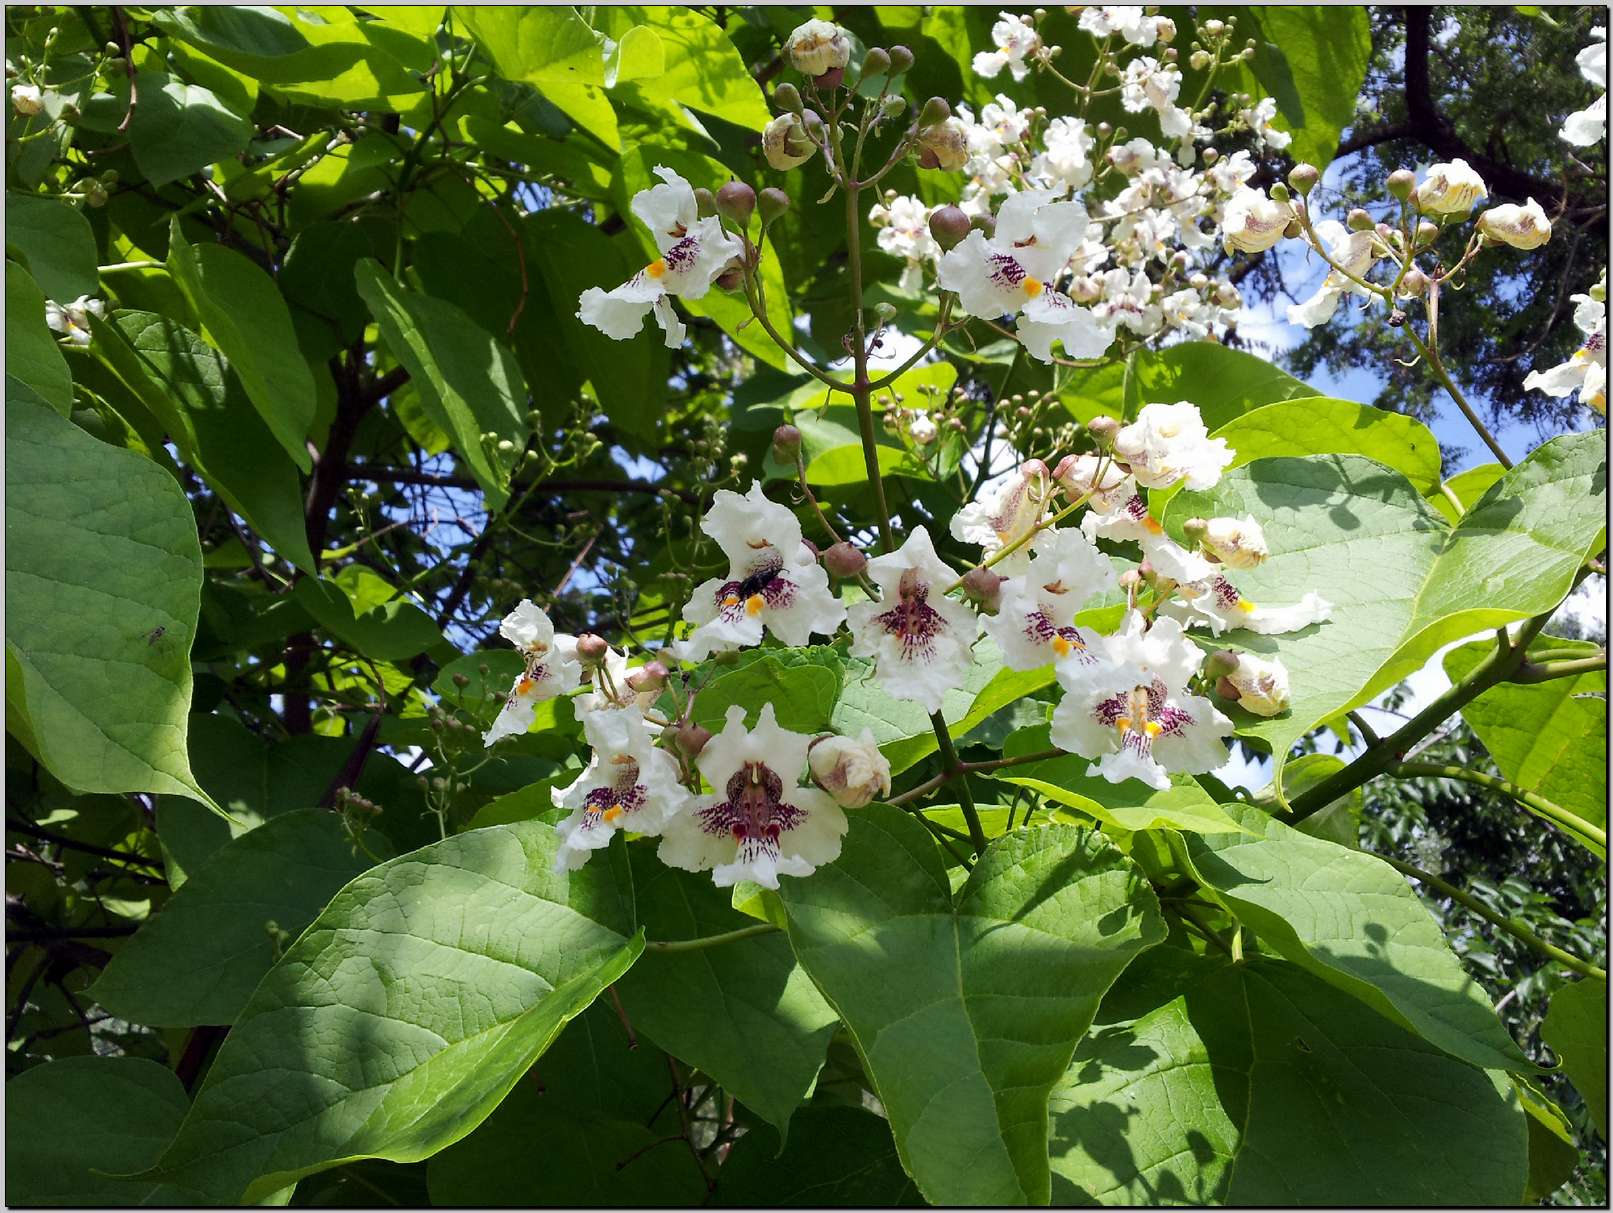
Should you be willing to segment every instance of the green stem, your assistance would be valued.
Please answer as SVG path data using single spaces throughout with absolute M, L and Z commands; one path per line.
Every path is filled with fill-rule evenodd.
M 1366 852 L 1374 855 L 1405 875 L 1425 884 L 1453 900 L 1478 916 L 1550 958 L 1585 976 L 1604 980 L 1608 979 L 1606 971 L 1547 942 L 1521 923 L 1495 912 L 1467 892 L 1443 879 L 1396 858 L 1374 852 Z
M 964 775 L 957 788 L 961 810 L 967 822 L 971 844 L 978 855 L 983 855 L 987 843 L 980 817 L 967 784 L 966 772 L 959 760 L 947 724 L 938 710 L 930 716 L 943 762 L 944 773 L 949 777 L 956 774 Z
M 1289 824 L 1300 821 L 1398 764 L 1414 745 L 1461 708 L 1494 685 L 1510 678 L 1523 661 L 1529 644 L 1549 620 L 1549 613 L 1529 619 L 1509 647 L 1499 646 L 1477 666 L 1396 731 L 1369 747 L 1348 765 L 1294 797 L 1290 805 L 1293 815 Z
M 646 942 L 645 950 L 649 952 L 666 953 L 675 953 L 701 950 L 745 939 L 778 932 L 780 928 L 770 923 L 759 923 L 754 925 L 715 935 L 690 939 Z
M 1584 839 L 1589 839 L 1606 850 L 1606 831 L 1534 792 L 1500 778 L 1459 766 L 1435 763 L 1411 762 L 1397 764 L 1390 770 L 1393 775 L 1405 778 L 1423 777 L 1446 778 L 1469 783 L 1506 795 L 1533 813 Z
M 1445 369 L 1436 351 L 1419 337 L 1412 325 L 1406 324 L 1405 330 L 1437 379 L 1457 405 L 1461 412 L 1505 469 L 1510 469 L 1515 465 L 1494 436 L 1482 421 Z
M 1601 672 L 1607 670 L 1607 653 L 1602 653 L 1582 658 L 1537 662 L 1525 661 L 1511 680 L 1518 683 L 1531 684 L 1587 673 Z
M 871 405 L 871 388 L 867 372 L 867 353 L 863 314 L 863 289 L 859 200 L 861 188 L 848 174 L 842 183 L 846 199 L 847 245 L 854 319 L 853 334 L 854 380 L 850 388 L 856 407 L 868 482 L 874 493 L 883 551 L 890 552 L 895 546 L 889 512 L 878 461 L 877 442 Z

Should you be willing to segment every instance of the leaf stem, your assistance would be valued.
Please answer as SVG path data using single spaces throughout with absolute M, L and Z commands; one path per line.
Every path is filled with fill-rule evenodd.
M 1524 684 L 1531 684 L 1607 670 L 1607 655 L 1604 651 L 1589 657 L 1538 662 L 1525 661 L 1509 681 Z
M 937 740 L 944 766 L 943 773 L 949 776 L 965 775 L 957 787 L 960 808 L 967 822 L 971 844 L 977 855 L 983 855 L 987 842 L 978 812 L 967 784 L 966 770 L 960 761 L 947 725 L 941 713 L 937 711 L 931 714 L 930 718 Z
M 715 935 L 682 940 L 648 941 L 645 945 L 645 951 L 661 953 L 677 953 L 707 949 L 728 943 L 778 932 L 780 928 L 770 923 L 760 923 Z
M 1521 923 L 1493 911 L 1471 894 L 1441 878 L 1394 857 L 1374 852 L 1367 852 L 1384 861 L 1401 873 L 1427 885 L 1453 900 L 1478 916 L 1550 958 L 1587 977 L 1608 980 L 1606 971 L 1546 941 Z
M 1572 833 L 1595 842 L 1606 852 L 1606 831 L 1537 793 L 1501 778 L 1459 766 L 1424 762 L 1397 763 L 1389 773 L 1402 778 L 1428 777 L 1452 779 L 1473 784 L 1509 797 L 1533 813 Z

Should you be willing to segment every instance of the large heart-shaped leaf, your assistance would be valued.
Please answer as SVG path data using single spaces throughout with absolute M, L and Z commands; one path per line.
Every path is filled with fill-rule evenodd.
M 182 1183 L 220 1204 L 250 1200 L 340 1162 L 369 1156 L 410 1163 L 429 1156 L 474 1130 L 573 1017 L 631 965 L 643 946 L 631 925 L 630 880 L 621 846 L 570 876 L 552 872 L 558 842 L 547 824 L 528 822 L 467 832 L 384 864 L 349 883 L 265 977 L 228 1036 L 175 1139 L 145 1178 Z
M 199 612 L 202 558 L 192 509 L 177 482 L 148 458 L 97 441 L 43 404 L 6 403 L 6 620 L 8 708 L 27 724 L 36 755 L 64 784 L 83 791 L 180 793 L 212 805 L 191 774 L 186 748 L 186 725 L 193 686 L 189 655 Z
M 936 1203 L 1047 1203 L 1049 1196 L 1046 1101 L 1107 989 L 1135 954 L 1163 939 L 1164 928 L 1153 892 L 1135 866 L 1099 834 L 1062 825 L 1008 835 L 992 843 L 954 899 L 940 852 L 924 828 L 898 809 L 875 806 L 854 815 L 840 857 L 807 880 L 785 882 L 781 890 L 796 956 L 846 1022 L 889 1119 L 903 1164 L 927 1200 Z
M 1463 970 L 1438 924 L 1401 875 L 1377 857 L 1291 828 L 1256 807 L 1225 806 L 1249 833 L 1185 837 L 1199 879 L 1264 943 L 1456 1057 L 1485 1068 L 1526 1070 L 1534 1067 L 1502 1027 L 1482 988 Z
M 8 260 L 6 264 L 5 361 L 6 392 L 8 397 L 45 403 L 64 416 L 69 415 L 73 400 L 73 381 L 54 336 L 45 324 L 45 297 L 27 271 L 18 263 Z
M 1563 988 L 1552 996 L 1542 1030 L 1542 1036 L 1559 1058 L 1563 1070 L 1580 1094 L 1594 1122 L 1606 1138 L 1608 1130 L 1608 1063 L 1606 1030 L 1608 1019 L 1607 983 L 1605 979 L 1585 978 Z
M 1224 439 L 1234 452 L 1233 468 L 1262 458 L 1330 454 L 1361 454 L 1401 472 L 1423 496 L 1438 492 L 1442 457 L 1434 434 L 1413 418 L 1345 400 L 1327 397 L 1304 397 L 1260 406 L 1231 419 L 1214 431 L 1212 436 Z
M 1294 965 L 1258 957 L 1239 965 L 1167 946 L 1143 958 L 1116 984 L 1051 1102 L 1051 1150 L 1056 1204 L 1223 1204 L 1243 1206 L 1517 1204 L 1526 1180 L 1526 1129 L 1508 1081 L 1450 1058 L 1336 989 Z

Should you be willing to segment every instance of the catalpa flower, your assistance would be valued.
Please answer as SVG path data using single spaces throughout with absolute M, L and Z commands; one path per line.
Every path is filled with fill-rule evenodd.
M 1250 713 L 1263 717 L 1273 717 L 1288 710 L 1291 696 L 1286 668 L 1279 660 L 1261 658 L 1249 653 L 1238 653 L 1236 666 L 1224 678 L 1223 690 L 1231 693 L 1226 695 Z
M 1227 254 L 1237 250 L 1249 253 L 1262 252 L 1275 246 L 1283 237 L 1284 231 L 1293 216 L 1289 208 L 1268 197 L 1264 191 L 1242 186 L 1233 193 L 1224 210 L 1222 221 L 1223 246 Z
M 712 870 L 715 885 L 726 888 L 746 879 L 770 889 L 778 889 L 780 876 L 806 876 L 838 856 L 848 822 L 842 809 L 823 790 L 799 784 L 811 738 L 779 728 L 772 703 L 762 707 L 754 729 L 745 729 L 745 709 L 738 704 L 728 707 L 724 728 L 706 743 L 696 762 L 713 793 L 696 801 L 692 810 L 679 814 L 664 828 L 658 854 L 663 863 L 688 871 Z
M 858 739 L 833 735 L 817 739 L 810 744 L 808 756 L 812 778 L 843 808 L 863 808 L 877 796 L 889 796 L 891 789 L 891 771 L 889 762 L 880 750 L 870 729 L 864 727 Z
M 594 850 L 607 846 L 618 829 L 654 836 L 687 805 L 690 795 L 679 782 L 678 764 L 669 753 L 656 747 L 649 726 L 638 712 L 608 711 L 579 713 L 593 755 L 583 773 L 568 787 L 550 789 L 554 806 L 571 810 L 571 815 L 555 827 L 561 840 L 554 866 L 557 872 L 582 867 Z
M 1139 113 L 1152 109 L 1158 114 L 1162 134 L 1168 138 L 1177 138 L 1189 134 L 1192 128 L 1191 115 L 1175 104 L 1179 93 L 1182 77 L 1178 69 L 1162 64 L 1150 56 L 1143 56 L 1128 63 L 1121 78 L 1121 104 L 1128 112 Z
M 1135 490 L 1135 482 L 1128 476 L 1124 487 L 1130 492 L 1116 508 L 1103 512 L 1091 511 L 1081 519 L 1081 530 L 1090 539 L 1104 538 L 1110 540 L 1135 542 L 1141 547 L 1144 557 L 1159 574 L 1174 581 L 1193 583 L 1214 576 L 1217 568 L 1208 559 L 1179 545 L 1167 535 L 1162 525 L 1152 516 L 1142 495 Z
M 1341 273 L 1339 269 L 1330 269 L 1320 288 L 1306 301 L 1288 307 L 1287 316 L 1290 323 L 1310 328 L 1326 323 L 1333 315 L 1342 297 L 1350 293 L 1366 295 L 1366 291 L 1349 277 L 1363 279 L 1376 258 L 1375 234 L 1372 230 L 1351 232 L 1336 220 L 1324 220 L 1315 224 L 1315 233 L 1327 247 L 1330 260 L 1348 273 Z
M 1481 213 L 1477 225 L 1480 232 L 1490 240 L 1524 251 L 1533 250 L 1548 242 L 1551 235 L 1551 223 L 1538 203 L 1531 197 L 1524 206 L 1506 204 L 1488 209 Z
M 1052 489 L 1050 473 L 1045 463 L 1038 459 L 1028 459 L 992 492 L 966 505 L 955 514 L 949 527 L 952 536 L 962 542 L 982 545 L 982 559 L 989 559 L 1004 548 L 1033 534 L 1045 514 Z M 1022 546 L 1001 562 L 1000 572 L 1010 574 L 1024 567 L 1030 556 Z
M 1041 49 L 1042 41 L 1030 19 L 1003 11 L 991 29 L 991 37 L 997 50 L 977 53 L 972 60 L 973 71 L 983 78 L 995 78 L 1006 67 L 1010 70 L 1013 80 L 1019 82 L 1025 78 L 1031 68 L 1026 59 L 1032 58 Z
M 631 208 L 650 231 L 661 255 L 627 282 L 608 292 L 594 286 L 582 292 L 577 317 L 618 341 L 636 336 L 646 314 L 653 313 L 670 349 L 680 346 L 687 332 L 671 305 L 671 295 L 699 300 L 732 259 L 743 253 L 739 240 L 724 231 L 717 216 L 699 217 L 693 188 L 673 170 L 660 166 L 654 170 L 664 183 L 636 193 Z
M 524 599 L 500 623 L 499 633 L 517 648 L 524 660 L 524 671 L 516 678 L 501 710 L 484 737 L 484 745 L 490 746 L 506 736 L 524 734 L 530 727 L 538 703 L 569 691 L 580 685 L 582 670 L 576 655 L 576 637 L 556 633 L 547 614 L 529 600 Z
M 1003 582 L 998 613 L 984 620 L 986 631 L 996 641 L 1008 669 L 1031 670 L 1056 662 L 1087 666 L 1098 664 L 1103 654 L 1102 640 L 1095 632 L 1074 626 L 1074 616 L 1092 595 L 1115 586 L 1117 580 L 1110 561 L 1095 548 L 1079 530 L 1043 531 L 1033 543 L 1034 553 L 1024 573 Z
M 1033 176 L 1068 190 L 1078 190 L 1090 183 L 1093 173 L 1093 165 L 1089 155 L 1095 144 L 1095 138 L 1085 121 L 1079 118 L 1056 117 L 1049 121 L 1042 138 L 1043 150 L 1033 160 L 1031 171 Z
M 1425 213 L 1467 215 L 1475 204 L 1487 198 L 1487 188 L 1482 179 L 1464 159 L 1458 158 L 1450 162 L 1433 165 L 1422 182 L 1415 189 L 1412 199 L 1416 206 Z
M 936 554 L 926 529 L 917 527 L 898 551 L 870 559 L 866 571 L 881 592 L 878 601 L 854 604 L 847 612 L 852 636 L 851 655 L 875 659 L 875 680 L 894 698 L 919 702 L 929 712 L 939 711 L 945 692 L 961 684 L 972 661 L 972 647 L 978 635 L 978 620 L 967 604 L 945 596 L 957 576 Z
M 46 300 L 45 315 L 47 327 L 62 336 L 72 345 L 85 348 L 91 343 L 90 317 L 103 318 L 106 310 L 104 301 L 90 296 L 82 296 L 64 305 L 51 300 Z
M 789 646 L 807 645 L 813 632 L 831 637 L 845 618 L 845 608 L 829 589 L 828 576 L 803 541 L 799 522 L 788 508 L 766 499 L 759 481 L 755 481 L 746 495 L 720 489 L 700 526 L 719 546 L 731 563 L 727 577 L 711 578 L 695 588 L 682 616 L 696 628 L 675 650 L 686 661 L 701 661 L 713 651 L 725 651 L 760 644 L 765 628 Z
M 1086 6 L 1080 13 L 1078 28 L 1100 39 L 1119 33 L 1129 44 L 1144 48 L 1152 47 L 1159 40 L 1170 41 L 1176 36 L 1175 22 L 1166 17 L 1149 17 L 1144 6 Z
M 11 86 L 10 95 L 12 104 L 17 113 L 24 116 L 32 116 L 40 114 L 44 109 L 43 92 L 37 84 L 16 83 Z
M 1233 732 L 1233 724 L 1206 698 L 1190 693 L 1186 687 L 1201 665 L 1202 653 L 1174 620 L 1160 619 L 1147 629 L 1140 614 L 1133 612 L 1105 645 L 1108 661 L 1085 670 L 1061 664 L 1055 671 L 1066 693 L 1053 714 L 1050 736 L 1055 746 L 1097 761 L 1095 772 L 1113 783 L 1136 778 L 1159 790 L 1170 787 L 1170 771 L 1206 772 L 1225 763 L 1227 751 L 1221 740 Z
M 601 659 L 585 671 L 591 688 L 576 700 L 576 709 L 579 713 L 606 712 L 618 709 L 633 708 L 641 712 L 651 706 L 659 694 L 658 690 L 636 691 L 630 683 L 631 672 L 625 652 L 607 646 Z M 652 731 L 658 730 L 659 726 L 649 725 Z
M 1161 606 L 1161 614 L 1187 625 L 1206 624 L 1215 636 L 1233 630 L 1246 630 L 1261 634 L 1289 633 L 1326 620 L 1331 616 L 1331 604 L 1313 591 L 1307 592 L 1298 603 L 1280 606 L 1258 604 L 1247 598 L 1225 577 L 1217 573 L 1203 580 L 1179 585 L 1175 591 L 1178 596 L 1167 601 Z
M 1589 147 L 1605 138 L 1607 119 L 1607 45 L 1605 28 L 1597 27 L 1592 30 L 1593 42 L 1577 54 L 1576 63 L 1583 78 L 1590 83 L 1602 88 L 1602 93 L 1588 108 L 1569 114 L 1559 133 L 1561 138 L 1575 147 Z
M 1044 361 L 1051 360 L 1050 342 L 1062 339 L 1067 353 L 1077 357 L 1095 357 L 1108 347 L 1111 335 L 1092 315 L 1049 287 L 1085 237 L 1089 219 L 1082 204 L 1072 201 L 1059 201 L 1052 190 L 1026 190 L 1007 199 L 999 210 L 993 238 L 975 230 L 941 258 L 937 279 L 942 288 L 956 293 L 965 313 L 984 318 L 1023 315 L 1020 331 L 1029 352 Z
M 1115 455 L 1126 464 L 1139 485 L 1150 488 L 1165 488 L 1182 481 L 1191 490 L 1200 491 L 1213 487 L 1235 455 L 1224 439 L 1210 439 L 1196 405 L 1183 400 L 1174 404 L 1150 403 L 1141 409 L 1135 421 L 1119 430 L 1114 441 Z
M 1273 150 L 1283 150 L 1291 143 L 1292 135 L 1275 127 L 1273 121 L 1277 114 L 1277 103 L 1273 97 L 1265 97 L 1253 107 L 1241 110 L 1239 116 L 1249 129 L 1254 138 L 1257 148 L 1269 147 Z
M 1580 402 L 1601 411 L 1606 412 L 1606 367 L 1607 363 L 1606 304 L 1589 294 L 1577 294 L 1571 297 L 1577 303 L 1573 319 L 1585 338 L 1583 345 L 1565 362 L 1544 371 L 1532 371 L 1524 381 L 1524 389 L 1541 391 L 1555 398 L 1561 398 L 1577 393 Z
M 1054 479 L 1072 503 L 1085 500 L 1095 514 L 1107 514 L 1125 507 L 1136 496 L 1135 483 L 1126 471 L 1108 456 L 1094 454 L 1066 455 L 1053 471 Z
M 869 213 L 869 222 L 878 229 L 877 244 L 881 250 L 906 261 L 899 284 L 902 290 L 915 291 L 923 287 L 923 269 L 942 252 L 930 232 L 928 222 L 931 209 L 919 197 L 897 195 L 872 208 Z

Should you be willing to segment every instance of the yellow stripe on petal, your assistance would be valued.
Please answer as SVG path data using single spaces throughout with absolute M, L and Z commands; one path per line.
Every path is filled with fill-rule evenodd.
M 765 599 L 759 594 L 752 594 L 745 600 L 745 607 L 747 614 L 754 617 L 762 611 L 766 604 Z
M 1044 289 L 1044 284 L 1038 279 L 1027 276 L 1021 283 L 1022 288 L 1027 297 L 1034 298 L 1040 295 Z
M 667 267 L 665 260 L 659 258 L 647 265 L 644 272 L 652 278 L 659 279 L 666 273 Z
M 1258 609 L 1257 605 L 1250 600 L 1240 597 L 1237 605 L 1237 609 L 1242 612 L 1252 614 Z

